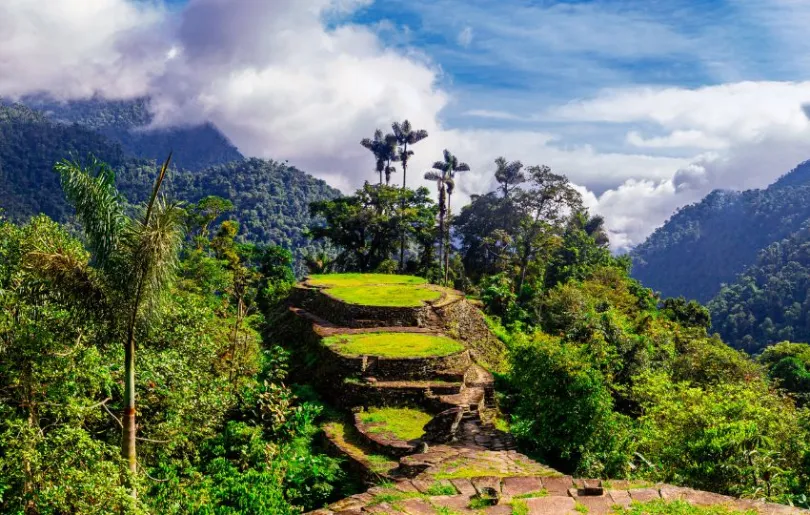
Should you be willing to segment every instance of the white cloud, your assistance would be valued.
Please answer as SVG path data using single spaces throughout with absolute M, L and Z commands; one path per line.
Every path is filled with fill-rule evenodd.
M 459 179 L 459 195 L 453 199 L 455 210 L 469 194 L 491 189 L 494 158 L 501 155 L 530 164 L 548 164 L 578 185 L 590 207 L 605 216 L 616 248 L 637 244 L 682 204 L 695 201 L 714 188 L 762 187 L 807 157 L 810 127 L 801 106 L 810 102 L 810 82 L 742 82 L 702 88 L 629 88 L 611 90 L 544 111 L 532 104 L 519 115 L 484 107 L 465 114 L 500 122 L 519 121 L 533 124 L 525 130 L 446 127 L 441 113 L 455 97 L 436 83 L 444 72 L 420 52 L 387 48 L 372 27 L 341 23 L 328 30 L 323 20 L 366 4 L 370 0 L 279 0 L 272 2 L 234 2 L 223 0 L 193 0 L 179 11 L 168 10 L 160 4 L 129 0 L 5 0 L 0 6 L 0 96 L 46 91 L 63 98 L 85 97 L 97 92 L 113 97 L 151 94 L 158 125 L 212 120 L 248 155 L 285 159 L 347 191 L 375 177 L 372 159 L 358 140 L 404 116 L 431 135 L 417 146 L 408 184 L 413 184 L 446 147 L 474 169 Z M 595 134 L 595 126 L 601 131 L 592 145 L 568 143 L 560 134 Z M 552 11 L 562 21 L 582 18 L 582 11 Z M 635 49 L 634 36 L 625 35 L 618 53 Z M 682 38 L 662 45 L 667 53 L 684 49 Z M 619 144 L 607 151 L 602 138 L 609 132 Z M 474 32 L 458 34 L 461 46 Z M 564 43 L 545 33 L 551 46 Z M 660 25 L 642 30 L 662 34 Z
M 47 91 L 56 96 L 66 98 L 91 95 L 98 90 L 121 97 L 137 95 L 145 91 L 152 76 L 162 73 L 166 52 L 155 51 L 162 46 L 160 25 L 165 16 L 165 10 L 156 4 L 118 0 L 61 0 L 57 1 L 35 0 L 4 0 L 0 5 L 0 94 L 13 97 L 35 91 Z
M 457 39 L 458 44 L 463 47 L 469 47 L 473 40 L 473 30 L 471 26 L 467 26 L 458 34 Z

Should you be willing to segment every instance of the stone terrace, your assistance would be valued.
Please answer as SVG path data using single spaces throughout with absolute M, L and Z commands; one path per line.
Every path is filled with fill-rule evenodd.
M 480 311 L 459 292 L 430 285 L 415 277 L 349 274 L 315 277 L 295 287 L 289 311 L 291 341 L 300 342 L 310 364 L 309 374 L 323 395 L 334 405 L 345 410 L 345 418 L 325 424 L 324 431 L 332 448 L 346 458 L 348 464 L 372 488 L 312 513 L 319 515 L 358 515 L 363 513 L 418 514 L 543 514 L 608 513 L 633 502 L 680 500 L 700 506 L 724 505 L 733 510 L 753 510 L 762 514 L 810 513 L 790 507 L 738 499 L 668 485 L 573 479 L 517 453 L 513 437 L 495 428 L 491 421 L 496 414 L 492 369 L 499 366 L 505 353 L 502 343 L 490 333 Z M 398 340 L 419 342 L 419 335 L 448 337 L 463 345 L 463 350 L 444 355 L 411 357 L 404 348 L 395 356 L 375 355 L 373 344 L 360 355 L 341 352 L 340 345 L 325 345 L 324 339 L 367 333 L 383 333 L 378 340 L 390 333 L 403 333 L 415 336 Z M 422 437 L 406 441 L 387 429 L 402 420 L 363 422 L 363 413 L 370 407 L 406 408 L 430 421 L 422 427 Z M 425 290 L 434 290 L 431 299 L 400 307 L 370 289 L 387 288 L 396 285 L 398 295 L 410 287 L 419 288 L 419 296 L 428 297 Z M 373 300 L 366 303 L 348 303 L 329 293 L 332 288 L 357 288 L 349 293 Z

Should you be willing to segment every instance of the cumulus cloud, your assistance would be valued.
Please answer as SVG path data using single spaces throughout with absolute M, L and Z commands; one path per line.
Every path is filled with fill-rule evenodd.
M 802 106 L 810 102 L 810 82 L 743 82 L 703 88 L 631 88 L 612 90 L 532 114 L 514 115 L 494 109 L 471 110 L 467 114 L 503 123 L 520 121 L 524 128 L 451 128 L 442 121 L 443 110 L 455 100 L 451 89 L 437 85 L 444 72 L 425 55 L 410 49 L 394 49 L 384 44 L 373 27 L 339 21 L 340 17 L 372 0 L 279 0 L 272 2 L 235 2 L 224 0 L 193 0 L 178 10 L 168 9 L 160 3 L 129 0 L 7 0 L 0 5 L 0 95 L 13 96 L 45 91 L 63 99 L 85 97 L 97 93 L 116 98 L 150 94 L 158 126 L 213 121 L 245 154 L 287 160 L 347 191 L 376 176 L 371 156 L 358 143 L 360 139 L 404 116 L 431 135 L 414 149 L 417 153 L 409 172 L 409 184 L 417 184 L 424 170 L 448 148 L 473 168 L 459 180 L 457 207 L 470 195 L 493 188 L 493 159 L 500 155 L 529 164 L 547 164 L 570 177 L 592 209 L 605 216 L 617 250 L 638 243 L 679 206 L 698 200 L 713 188 L 762 187 L 807 157 L 808 121 Z M 562 134 L 589 133 L 596 126 L 617 135 L 618 146 L 572 144 Z M 460 46 L 472 43 L 472 27 L 457 34 Z

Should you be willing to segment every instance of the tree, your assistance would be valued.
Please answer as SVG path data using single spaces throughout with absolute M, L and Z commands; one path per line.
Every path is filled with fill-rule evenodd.
M 410 157 L 414 155 L 413 151 L 409 149 L 409 145 L 413 145 L 428 137 L 427 131 L 422 129 L 414 130 L 411 126 L 410 122 L 406 119 L 401 123 L 395 121 L 392 125 L 392 129 L 398 145 L 400 146 L 399 159 L 402 164 L 403 178 L 403 191 L 406 187 L 406 183 L 407 167 Z M 403 230 L 400 245 L 400 255 L 399 260 L 400 270 L 404 269 L 405 234 Z
M 498 157 L 495 161 L 496 166 L 495 177 L 497 181 L 501 186 L 504 200 L 509 198 L 510 190 L 510 186 L 518 186 L 526 181 L 526 177 L 522 170 L 523 164 L 519 161 L 508 162 L 504 157 Z
M 436 181 L 439 194 L 439 217 L 440 249 L 439 262 L 443 263 L 444 271 L 444 281 L 447 282 L 449 263 L 450 240 L 449 235 L 449 231 L 445 231 L 445 222 L 449 213 L 449 206 L 448 195 L 451 195 L 455 185 L 454 178 L 456 173 L 464 171 L 469 171 L 469 165 L 459 162 L 456 156 L 445 149 L 443 153 L 444 161 L 436 161 L 433 165 L 433 170 L 429 171 L 425 173 L 425 179 L 428 180 Z M 444 247 L 444 259 L 442 259 L 442 247 Z
M 171 158 L 171 153 L 162 166 L 155 182 L 148 204 L 140 209 L 141 216 L 137 218 L 126 215 L 123 201 L 114 186 L 114 173 L 108 166 L 95 160 L 86 168 L 77 163 L 63 160 L 56 165 L 66 195 L 75 208 L 77 217 L 83 228 L 92 257 L 91 266 L 86 265 L 59 251 L 34 251 L 28 255 L 29 263 L 57 288 L 79 303 L 91 303 L 92 309 L 103 314 L 111 339 L 123 340 L 125 356 L 125 408 L 123 416 L 122 453 L 133 476 L 137 474 L 135 365 L 136 333 L 148 324 L 172 279 L 182 240 L 182 225 L 184 212 L 178 204 L 166 202 L 160 192 Z
M 520 193 L 515 201 L 522 214 L 518 232 L 516 236 L 519 271 L 518 291 L 522 289 L 529 264 L 539 250 L 549 243 L 549 238 L 559 233 L 562 228 L 560 223 L 567 215 L 579 211 L 582 207 L 581 195 L 570 184 L 564 175 L 554 174 L 548 166 L 534 166 L 529 168 L 531 189 Z
M 367 148 L 374 155 L 376 167 L 375 169 L 379 176 L 379 184 L 382 185 L 383 173 L 386 168 L 386 150 L 387 144 L 381 130 L 377 129 L 374 134 L 373 139 L 367 138 L 362 139 L 360 143 L 363 147 Z
M 325 223 L 310 226 L 310 234 L 315 239 L 325 239 L 339 250 L 334 263 L 339 270 L 367 272 L 376 270 L 384 262 L 391 259 L 397 249 L 400 235 L 403 231 L 418 243 L 433 232 L 425 224 L 435 216 L 435 209 L 424 188 L 415 191 L 387 186 L 373 186 L 367 183 L 353 195 L 311 204 L 312 215 L 322 217 Z

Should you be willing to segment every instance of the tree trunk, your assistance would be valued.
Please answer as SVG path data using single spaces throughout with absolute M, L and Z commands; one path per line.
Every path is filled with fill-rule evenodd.
M 444 219 L 446 210 L 445 201 L 445 193 L 443 187 L 440 190 L 439 201 L 440 205 L 439 216 L 439 261 L 440 266 L 444 265 L 443 264 L 444 232 Z
M 402 159 L 403 181 L 401 207 L 400 218 L 401 216 L 401 237 L 400 244 L 399 267 L 400 272 L 404 273 L 404 258 L 406 238 L 404 225 L 402 223 L 404 220 L 405 198 L 407 162 L 407 157 Z M 407 155 L 407 142 L 404 146 L 404 151 Z
M 130 327 L 125 349 L 125 405 L 123 421 L 122 453 L 127 462 L 128 468 L 133 475 L 137 474 L 136 429 L 135 396 L 135 350 L 134 323 Z M 133 499 L 137 495 L 134 485 L 131 490 Z
M 445 256 L 445 266 L 444 285 L 447 286 L 449 273 L 449 265 L 450 243 L 450 216 L 451 210 L 450 203 L 451 199 L 451 195 L 448 191 L 447 202 L 447 214 L 448 222 L 446 239 Z

